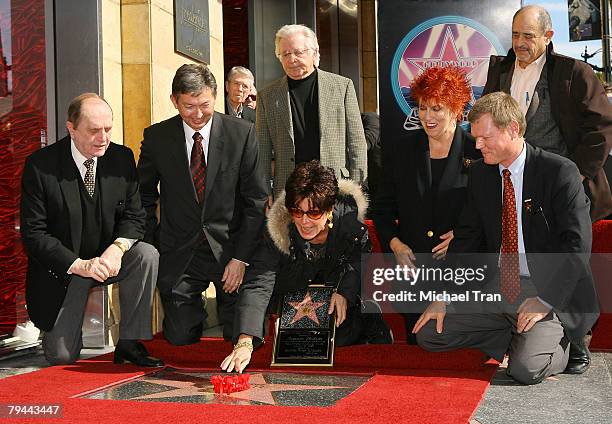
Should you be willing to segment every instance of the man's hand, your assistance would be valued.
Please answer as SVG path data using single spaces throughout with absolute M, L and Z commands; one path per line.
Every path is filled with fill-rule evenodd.
M 106 266 L 109 271 L 109 277 L 113 277 L 117 276 L 120 270 L 122 260 L 123 252 L 116 244 L 111 244 L 102 254 L 100 257 L 100 262 Z
M 440 236 L 443 241 L 432 249 L 433 258 L 438 260 L 440 259 L 444 259 L 446 255 L 449 245 L 454 236 L 453 232 L 452 230 Z
M 87 260 L 77 259 L 69 269 L 70 273 L 86 278 L 91 278 L 103 284 L 110 275 L 110 271 L 105 263 L 101 262 L 99 257 Z
M 337 293 L 333 293 L 331 297 L 330 305 L 328 310 L 328 314 L 331 315 L 335 309 L 336 313 L 336 327 L 338 327 L 346 320 L 347 301 L 345 297 Z
M 536 323 L 544 318 L 550 312 L 550 308 L 541 303 L 536 297 L 529 297 L 519 307 L 517 313 L 518 313 L 517 320 L 517 332 L 521 333 L 529 331 Z
M 224 282 L 223 289 L 226 293 L 231 293 L 236 291 L 239 287 L 242 282 L 244 276 L 245 270 L 245 264 L 242 262 L 235 259 L 231 259 L 226 266 L 221 281 Z
M 443 329 L 443 324 L 446 312 L 446 303 L 439 301 L 433 301 L 427 308 L 419 318 L 411 332 L 414 334 L 418 333 L 421 329 L 429 320 L 434 319 L 436 320 L 436 330 L 438 334 L 442 333 Z
M 267 216 L 273 204 L 273 196 L 269 195 L 267 200 L 265 204 L 265 215 Z
M 402 242 L 401 242 L 399 238 L 395 237 L 390 241 L 389 245 L 395 256 L 397 263 L 402 266 L 407 265 L 410 269 L 415 267 L 416 258 L 411 248 Z

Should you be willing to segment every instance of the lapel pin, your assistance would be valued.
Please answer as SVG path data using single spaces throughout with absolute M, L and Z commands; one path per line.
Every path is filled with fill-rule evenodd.
M 525 209 L 528 213 L 532 213 L 533 203 L 532 205 L 532 200 L 531 198 L 524 200 L 524 205 Z

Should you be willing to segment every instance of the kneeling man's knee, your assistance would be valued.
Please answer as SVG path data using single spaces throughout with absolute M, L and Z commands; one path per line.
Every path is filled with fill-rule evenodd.
M 518 382 L 527 385 L 539 384 L 546 376 L 546 366 L 539 366 L 528 361 L 517 360 L 513 360 L 509 365 L 506 372 L 508 375 Z

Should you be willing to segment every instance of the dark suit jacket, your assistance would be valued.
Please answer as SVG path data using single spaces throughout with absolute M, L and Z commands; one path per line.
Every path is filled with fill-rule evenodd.
M 243 105 L 242 115 L 242 119 L 244 119 L 252 123 L 256 123 L 256 112 L 255 110 Z M 226 95 L 225 102 L 225 114 L 233 116 L 232 111 L 232 107 Z
M 405 138 L 389 144 L 389 151 L 385 150 L 383 158 L 383 180 L 373 206 L 370 212 L 385 252 L 390 252 L 389 241 L 396 236 L 416 253 L 431 253 L 431 249 L 441 242 L 440 236 L 454 228 L 460 211 L 463 207 L 468 177 L 467 168 L 468 161 L 463 159 L 477 159 L 482 156 L 475 148 L 475 142 L 471 135 L 458 126 L 449 152 L 447 164 L 435 198 L 432 190 L 430 158 L 428 138 L 423 130 L 415 131 Z M 427 236 L 430 230 L 434 232 L 432 236 Z
M 21 216 L 21 235 L 29 259 L 26 283 L 26 297 L 29 316 L 39 329 L 48 331 L 53 327 L 71 277 L 67 272 L 72 263 L 79 257 L 82 229 L 82 214 L 79 187 L 80 176 L 71 154 L 71 138 L 67 137 L 32 154 L 26 161 L 22 181 Z M 102 225 L 101 244 L 104 249 L 118 237 L 141 239 L 144 235 L 145 213 L 141 205 L 138 189 L 138 182 L 133 153 L 129 148 L 111 143 L 104 156 L 98 158 L 96 173 L 102 210 Z
M 264 220 L 264 207 L 268 194 L 259 165 L 257 140 L 254 125 L 248 121 L 214 112 L 207 162 L 205 197 L 203 208 L 198 204 L 189 166 L 189 152 L 187 152 L 182 120 L 179 115 L 145 129 L 138 166 L 142 202 L 147 214 L 147 224 L 145 240 L 156 244 L 160 253 L 160 265 L 158 283 L 160 290 L 169 290 L 187 267 L 192 257 L 192 246 L 197 243 L 203 230 L 218 264 L 224 267 L 232 257 L 248 263 L 250 257 L 262 232 Z M 156 211 L 158 200 L 160 204 L 160 219 L 158 223 Z
M 598 315 L 598 305 L 589 263 L 589 259 L 592 240 L 592 229 L 589 217 L 589 201 L 580 182 L 579 171 L 573 162 L 558 155 L 546 152 L 527 144 L 527 153 L 523 179 L 523 202 L 522 221 L 524 242 L 531 279 L 538 291 L 538 296 L 553 306 L 571 340 L 580 344 L 584 335 L 592 326 Z M 498 165 L 486 165 L 482 160 L 471 166 L 466 204 L 454 232 L 454 237 L 449 248 L 449 254 L 477 252 L 489 253 L 496 259 L 501 247 L 502 183 Z M 531 207 L 524 206 L 526 199 L 531 199 Z M 497 268 L 494 263 L 489 269 Z
M 554 53 L 552 42 L 548 45 L 546 62 L 552 113 L 554 119 L 568 148 L 569 156 L 577 165 L 581 174 L 587 178 L 587 186 L 591 196 L 592 204 L 591 216 L 593 220 L 601 219 L 612 213 L 612 198 L 609 185 L 603 167 L 612 146 L 612 109 L 601 83 L 588 65 L 580 61 Z M 510 93 L 510 89 L 516 56 L 511 48 L 506 56 L 491 56 L 487 81 L 482 95 L 498 91 Z M 526 117 L 529 118 L 532 107 L 537 107 L 532 103 Z

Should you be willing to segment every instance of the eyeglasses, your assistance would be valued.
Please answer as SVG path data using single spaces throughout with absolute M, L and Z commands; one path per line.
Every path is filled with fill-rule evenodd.
M 324 214 L 324 212 L 319 210 L 314 210 L 302 211 L 301 209 L 297 208 L 288 208 L 289 211 L 293 218 L 300 219 L 306 214 L 309 219 L 315 220 L 320 219 Z
M 302 49 L 294 49 L 289 51 L 285 51 L 278 56 L 283 59 L 287 59 L 294 55 L 299 58 L 300 58 L 304 57 L 309 50 L 313 50 L 310 48 L 306 48 Z

